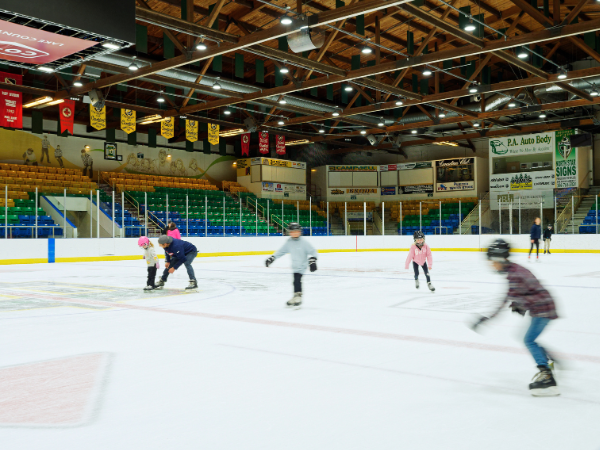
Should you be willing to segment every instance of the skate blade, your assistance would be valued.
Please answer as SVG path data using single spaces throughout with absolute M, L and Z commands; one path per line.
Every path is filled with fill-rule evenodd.
M 540 397 L 547 396 L 556 396 L 560 395 L 560 393 L 557 386 L 553 386 L 548 388 L 542 389 L 531 389 L 530 392 L 532 396 Z

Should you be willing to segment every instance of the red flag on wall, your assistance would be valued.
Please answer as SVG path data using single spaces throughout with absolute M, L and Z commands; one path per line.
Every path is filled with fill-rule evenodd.
M 259 134 L 259 150 L 261 154 L 268 154 L 269 152 L 269 135 L 268 131 L 260 131 Z
M 277 135 L 276 138 L 276 151 L 277 155 L 284 155 L 286 154 L 285 141 L 285 136 L 281 135 Z
M 60 115 L 61 133 L 64 133 L 64 131 L 68 131 L 72 136 L 74 134 L 73 129 L 74 125 L 75 107 L 75 101 L 71 100 L 65 100 L 63 103 L 59 104 Z
M 22 128 L 22 93 L 1 88 L 0 91 L 0 127 Z M 0 81 L 4 83 L 18 85 L 22 85 L 22 76 L 10 73 L 0 72 Z
M 250 137 L 250 133 L 246 133 L 241 135 L 241 150 L 242 156 L 249 156 Z

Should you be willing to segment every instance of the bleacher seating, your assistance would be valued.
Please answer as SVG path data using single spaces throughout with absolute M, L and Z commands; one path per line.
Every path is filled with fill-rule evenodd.
M 192 190 L 209 190 L 216 191 L 219 189 L 214 185 L 210 184 L 208 180 L 196 178 L 174 177 L 137 174 L 124 173 L 102 172 L 100 177 L 118 192 L 134 191 L 139 192 L 154 192 L 158 190 L 157 188 L 172 188 Z
M 598 225 L 600 225 L 600 212 L 593 209 L 590 209 L 587 214 L 579 228 L 579 234 L 594 234 L 598 233 Z
M 36 215 L 37 217 L 38 237 L 42 238 L 56 236 L 62 236 L 62 229 L 59 225 L 54 223 L 52 217 L 48 216 L 42 207 L 35 210 L 35 200 L 14 199 L 10 201 L 14 204 L 5 208 L 4 203 L 0 209 L 0 237 L 5 237 L 5 223 L 9 228 L 7 233 L 9 237 L 18 238 L 31 238 L 35 236 Z
M 89 177 L 82 175 L 81 170 L 38 166 L 32 166 L 12 164 L 0 164 L 0 189 L 8 190 L 8 195 L 10 199 L 29 199 L 28 193 L 33 192 L 37 189 L 39 193 L 54 194 L 64 193 L 65 188 L 68 194 L 90 193 L 88 191 L 97 189 L 96 183 L 91 181 Z
M 431 201 L 421 201 L 417 200 L 403 201 L 401 214 L 399 202 L 390 202 L 386 204 L 386 209 L 390 208 L 391 214 L 391 219 L 398 222 L 398 234 L 411 235 L 416 231 L 420 229 L 425 234 L 451 234 L 458 228 L 460 223 L 473 209 L 478 202 L 478 198 L 454 198 Z M 443 204 L 440 218 L 439 201 Z

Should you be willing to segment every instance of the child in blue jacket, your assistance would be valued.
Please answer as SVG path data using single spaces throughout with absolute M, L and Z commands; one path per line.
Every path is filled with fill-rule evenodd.
M 158 240 L 159 245 L 165 250 L 165 269 L 160 279 L 157 284 L 157 288 L 162 288 L 167 280 L 168 276 L 178 269 L 182 265 L 184 264 L 190 279 L 190 283 L 186 289 L 195 289 L 198 287 L 193 268 L 192 263 L 198 252 L 196 247 L 189 242 L 173 238 L 172 236 L 163 235 Z
M 535 218 L 535 219 L 530 231 L 530 235 L 531 245 L 528 258 L 530 260 L 534 244 L 536 246 L 537 260 L 539 263 L 539 241 L 541 237 L 541 225 L 540 227 L 541 220 L 539 217 Z

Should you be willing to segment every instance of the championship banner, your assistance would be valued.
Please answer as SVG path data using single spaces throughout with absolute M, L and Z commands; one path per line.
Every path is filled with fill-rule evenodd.
M 286 153 L 285 140 L 285 136 L 281 135 L 277 135 L 276 138 L 276 153 L 279 155 L 285 155 Z
M 22 93 L 8 90 L 4 89 L 0 89 L 0 127 L 22 128 Z M 0 72 L 0 80 L 4 83 L 18 85 L 22 85 L 22 76 L 4 72 Z
M 136 111 L 129 109 L 121 109 L 121 129 L 128 134 L 130 134 L 136 131 Z
M 208 142 L 213 145 L 218 145 L 219 143 L 219 137 L 220 125 L 216 124 L 209 123 L 208 132 Z
M 66 100 L 61 104 L 59 104 L 60 114 L 60 120 L 61 134 L 67 131 L 72 135 L 74 134 L 74 127 L 75 105 L 75 101 L 71 100 Z
M 262 154 L 268 154 L 269 152 L 269 135 L 268 131 L 260 131 L 259 134 L 259 152 Z
M 90 125 L 97 130 L 102 130 L 106 128 L 106 107 L 103 105 L 102 109 L 98 109 L 91 104 L 90 105 Z
M 174 137 L 174 121 L 173 117 L 169 117 L 167 118 L 161 122 L 161 135 L 167 139 L 170 139 Z
M 198 121 L 194 120 L 186 120 L 186 139 L 191 142 L 196 142 L 198 139 Z
M 250 133 L 246 133 L 241 135 L 241 152 L 242 156 L 249 156 L 250 137 Z

